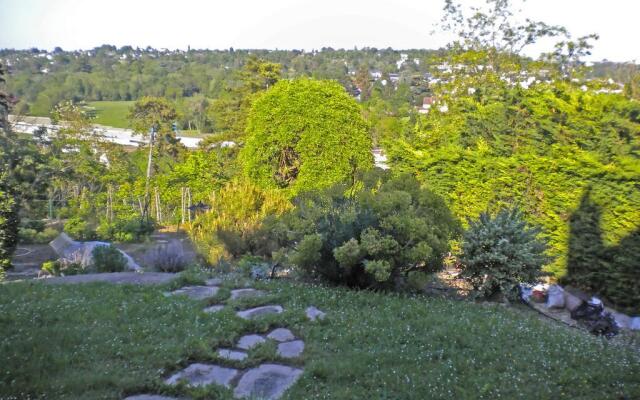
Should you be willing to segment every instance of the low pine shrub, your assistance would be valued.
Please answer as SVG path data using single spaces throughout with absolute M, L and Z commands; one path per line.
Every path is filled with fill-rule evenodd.
M 471 283 L 481 296 L 490 297 L 497 294 L 501 294 L 511 301 L 519 297 L 519 284 L 524 282 L 531 283 L 536 282 L 543 274 L 540 268 L 551 259 L 545 255 L 547 247 L 546 242 L 538 238 L 539 230 L 528 226 L 519 211 L 515 208 L 511 210 L 502 209 L 494 218 L 487 213 L 482 213 L 477 221 L 469 221 L 469 228 L 463 235 L 460 261 L 462 265 L 462 277 Z
M 124 271 L 127 265 L 127 261 L 124 255 L 113 245 L 106 246 L 96 246 L 92 252 L 92 269 L 96 270 L 96 272 L 120 272 Z
M 289 238 L 286 250 L 288 263 L 311 275 L 318 276 L 330 282 L 356 287 L 392 288 L 405 282 L 410 272 L 433 272 L 441 269 L 443 257 L 449 250 L 449 242 L 458 236 L 461 230 L 459 222 L 454 218 L 441 198 L 419 184 L 413 176 L 405 175 L 394 178 L 374 170 L 363 177 L 360 190 L 339 185 L 323 191 L 303 195 L 295 200 L 296 208 L 283 218 Z

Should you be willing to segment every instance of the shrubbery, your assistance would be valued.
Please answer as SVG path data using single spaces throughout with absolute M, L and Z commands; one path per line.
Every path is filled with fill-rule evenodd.
M 154 221 L 150 219 L 146 221 L 141 219 L 139 215 L 130 215 L 130 216 L 119 218 L 112 222 L 104 221 L 101 222 L 96 229 L 96 233 L 97 237 L 103 240 L 107 240 L 121 242 L 130 242 L 137 241 L 149 235 L 154 231 L 155 227 Z
M 82 219 L 78 217 L 74 217 L 67 220 L 64 225 L 64 231 L 71 237 L 76 240 L 84 241 L 91 240 L 95 239 L 95 231 L 91 227 L 89 223 Z
M 185 254 L 182 243 L 178 240 L 174 239 L 168 243 L 159 245 L 147 251 L 144 256 L 144 261 L 145 265 L 163 272 L 169 272 L 174 273 L 183 271 L 187 266 L 189 261 Z
M 42 230 L 43 231 L 39 231 L 35 229 L 27 228 L 19 228 L 19 240 L 21 243 L 32 244 L 44 244 L 48 243 L 54 239 L 61 233 L 57 230 L 49 227 Z
M 210 264 L 217 264 L 223 257 L 237 257 L 247 253 L 264 253 L 268 250 L 262 249 L 268 241 L 272 233 L 263 228 L 263 223 L 291 208 L 291 204 L 283 194 L 273 189 L 262 189 L 251 183 L 244 181 L 233 181 L 228 184 L 211 199 L 211 207 L 210 211 L 199 216 L 190 226 L 190 234 L 199 250 L 205 257 Z
M 107 246 L 96 246 L 92 252 L 92 263 L 91 268 L 100 273 L 109 272 L 120 272 L 124 271 L 127 265 L 127 261 L 124 255 L 113 245 L 109 245 Z
M 528 226 L 518 209 L 509 210 L 503 209 L 493 218 L 487 213 L 482 213 L 478 220 L 468 222 L 470 226 L 463 236 L 461 261 L 462 267 L 462 276 L 471 283 L 480 294 L 487 297 L 500 293 L 508 299 L 514 300 L 518 298 L 519 292 L 519 284 L 525 282 L 531 283 L 536 281 L 542 276 L 541 267 L 550 260 L 545 254 L 547 247 L 546 243 L 538 238 L 539 230 Z
M 57 276 L 61 276 L 74 275 L 85 273 L 86 271 L 80 263 L 66 260 L 56 260 L 54 261 L 47 261 L 43 263 L 41 267 L 41 271 L 47 275 Z
M 331 282 L 359 287 L 391 287 L 404 280 L 411 271 L 433 272 L 441 269 L 443 256 L 449 249 L 449 242 L 461 232 L 460 224 L 451 214 L 441 198 L 419 184 L 413 176 L 408 175 L 392 178 L 378 170 L 366 174 L 358 191 L 339 184 L 327 190 L 299 196 L 295 201 L 296 208 L 281 219 L 288 236 L 287 261 L 312 275 L 319 276 Z

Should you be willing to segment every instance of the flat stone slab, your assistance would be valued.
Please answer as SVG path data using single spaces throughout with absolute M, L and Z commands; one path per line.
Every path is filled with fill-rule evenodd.
M 158 395 L 140 394 L 142 395 L 136 395 L 127 397 L 123 400 L 181 400 L 179 399 L 174 397 L 170 397 Z
M 247 288 L 243 289 L 236 289 L 231 291 L 230 299 L 233 300 L 242 299 L 240 298 L 256 297 L 264 295 L 265 291 L 258 290 L 251 288 Z
M 229 360 L 237 361 L 241 361 L 247 358 L 248 357 L 247 353 L 230 349 L 219 349 L 217 353 L 219 357 Z
M 280 342 L 284 342 L 293 340 L 296 338 L 295 337 L 292 332 L 288 329 L 284 328 L 277 328 L 267 335 L 267 338 Z
M 205 281 L 205 285 L 208 286 L 218 286 L 222 284 L 222 279 L 216 278 L 210 278 Z
M 203 311 L 207 313 L 215 313 L 221 311 L 224 307 L 224 305 L 211 305 L 213 306 L 206 307 Z
M 188 286 L 176 290 L 170 293 L 170 295 L 185 295 L 195 300 L 200 300 L 212 297 L 216 295 L 220 288 L 213 286 Z
M 234 391 L 234 397 L 239 398 L 258 398 L 264 400 L 278 399 L 283 395 L 285 391 L 295 383 L 302 374 L 303 370 L 276 364 L 262 364 L 257 368 L 251 369 L 244 374 L 238 383 Z
M 237 312 L 236 315 L 241 318 L 246 319 L 254 319 L 265 315 L 282 313 L 284 310 L 282 306 L 278 305 L 269 305 L 265 306 L 257 307 Z
M 179 274 L 154 272 L 117 272 L 113 273 L 101 273 L 74 275 L 71 276 L 44 278 L 36 280 L 49 284 L 75 284 L 97 282 L 103 282 L 115 284 L 150 285 L 155 285 L 167 283 L 178 277 Z
M 297 358 L 303 353 L 304 349 L 304 342 L 301 340 L 294 340 L 296 341 L 285 342 L 278 345 L 277 351 L 277 355 L 284 358 Z
M 247 335 L 240 338 L 236 346 L 241 349 L 248 350 L 266 341 L 262 336 L 255 334 Z
M 306 314 L 307 318 L 311 321 L 322 320 L 326 317 L 326 313 L 325 313 L 314 306 L 313 306 L 306 308 Z
M 165 380 L 165 383 L 169 385 L 176 385 L 178 382 L 183 380 L 187 382 L 188 386 L 194 387 L 205 386 L 213 384 L 229 387 L 231 382 L 237 375 L 239 371 L 235 369 L 227 368 L 216 365 L 214 365 L 196 363 L 188 366 L 188 367 Z

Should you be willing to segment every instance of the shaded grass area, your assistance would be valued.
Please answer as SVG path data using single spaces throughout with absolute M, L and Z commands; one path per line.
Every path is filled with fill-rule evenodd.
M 640 357 L 635 350 L 540 320 L 534 313 L 526 314 L 500 306 L 319 287 L 288 282 L 252 283 L 253 287 L 269 290 L 269 296 L 229 302 L 222 312 L 207 315 L 200 310 L 206 305 L 224 301 L 230 289 L 251 283 L 243 279 L 225 282 L 217 298 L 199 302 L 180 297 L 164 297 L 162 291 L 199 279 L 192 273 L 165 287 L 143 287 L 97 284 L 59 286 L 30 283 L 0 284 L 0 398 L 117 399 L 129 394 L 148 392 L 190 396 L 195 399 L 231 398 L 231 391 L 214 387 L 192 390 L 184 387 L 172 388 L 162 385 L 162 378 L 194 361 L 213 362 L 245 369 L 275 356 L 272 342 L 255 349 L 248 360 L 236 363 L 217 359 L 215 348 L 232 346 L 243 333 L 264 333 L 277 326 L 288 327 L 307 344 L 303 357 L 291 363 L 306 368 L 301 380 L 283 396 L 287 399 L 475 399 L 482 398 L 535 399 L 558 398 L 577 399 L 640 398 Z M 245 321 L 235 317 L 234 310 L 265 304 L 282 304 L 286 312 L 258 321 Z M 306 320 L 303 310 L 313 304 L 329 314 L 326 320 L 313 323 Z
M 129 128 L 129 123 L 127 116 L 130 108 L 136 102 L 132 101 L 95 101 L 93 102 L 88 102 L 88 105 L 95 108 L 96 112 L 96 118 L 92 123 L 119 128 Z

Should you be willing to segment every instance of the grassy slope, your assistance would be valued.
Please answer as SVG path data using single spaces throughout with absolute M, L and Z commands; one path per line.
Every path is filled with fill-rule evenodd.
M 96 118 L 93 123 L 102 125 L 123 128 L 128 128 L 129 124 L 127 119 L 127 115 L 131 106 L 136 102 L 132 101 L 95 101 L 93 102 L 89 102 L 88 105 L 96 108 Z
M 41 396 L 59 399 L 93 398 L 117 399 L 127 394 L 149 391 L 187 395 L 195 399 L 214 398 L 231 398 L 229 391 L 213 387 L 193 391 L 163 387 L 161 378 L 192 360 L 214 361 L 216 346 L 231 346 L 241 334 L 255 331 L 264 332 L 271 326 L 288 326 L 307 343 L 300 365 L 305 365 L 305 375 L 286 395 L 284 399 L 496 399 L 560 399 L 640 398 L 640 355 L 631 350 L 562 326 L 552 325 L 532 314 L 523 315 L 512 309 L 461 302 L 370 293 L 279 282 L 260 285 L 271 291 L 271 297 L 232 303 L 234 307 L 277 302 L 286 307 L 285 313 L 259 322 L 249 322 L 235 318 L 232 308 L 213 315 L 201 313 L 203 304 L 186 299 L 163 297 L 161 288 L 93 284 L 78 286 L 49 286 L 37 283 L 16 283 L 0 285 L 0 398 L 35 398 Z M 249 361 L 229 365 L 247 367 L 274 356 L 274 345 L 266 345 L 255 350 Z M 329 317 L 321 323 L 309 323 L 304 317 L 304 308 L 313 304 L 328 312 Z M 229 290 L 223 289 L 218 297 L 224 298 Z

